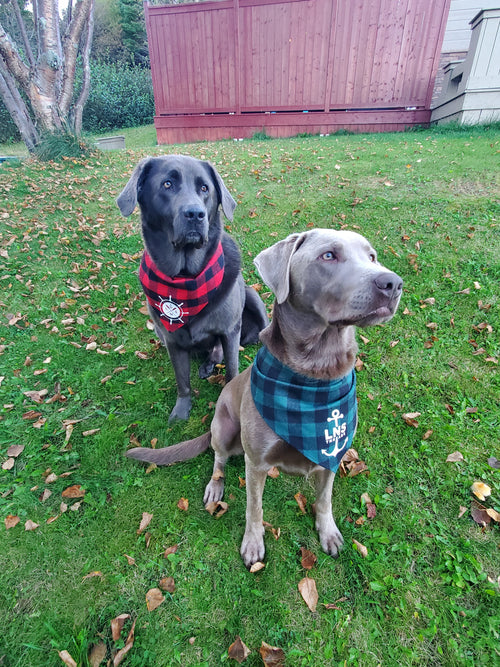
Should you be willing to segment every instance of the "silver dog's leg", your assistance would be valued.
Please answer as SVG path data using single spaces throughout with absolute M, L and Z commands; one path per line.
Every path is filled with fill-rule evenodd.
M 203 500 L 205 506 L 210 503 L 222 500 L 224 492 L 224 473 L 225 467 L 228 457 L 222 455 L 216 451 L 214 461 L 213 473 L 211 479 L 206 487 Z
M 315 474 L 316 490 L 316 528 L 319 534 L 320 542 L 324 551 L 331 556 L 336 557 L 343 545 L 343 538 L 335 523 L 332 512 L 332 490 L 335 473 L 323 468 Z
M 257 561 L 262 561 L 265 555 L 262 498 L 267 475 L 267 470 L 262 471 L 254 468 L 247 456 L 245 456 L 246 468 L 246 481 L 247 497 L 246 520 L 246 528 L 240 551 L 242 557 L 245 564 L 248 568 Z

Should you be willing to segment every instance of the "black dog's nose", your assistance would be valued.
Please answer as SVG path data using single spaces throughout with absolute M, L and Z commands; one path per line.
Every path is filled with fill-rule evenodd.
M 206 217 L 206 212 L 203 208 L 195 206 L 186 207 L 183 212 L 185 218 L 192 222 L 201 221 Z
M 378 275 L 374 280 L 374 282 L 379 291 L 383 293 L 386 296 L 392 298 L 396 296 L 401 292 L 403 283 L 402 279 L 396 274 L 392 272 L 385 272 Z

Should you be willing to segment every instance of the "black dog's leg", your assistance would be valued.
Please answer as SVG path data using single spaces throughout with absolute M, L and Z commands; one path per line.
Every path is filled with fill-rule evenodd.
M 266 327 L 269 323 L 266 308 L 264 304 L 256 290 L 249 286 L 245 286 L 245 303 L 242 318 L 242 324 L 240 345 L 244 346 L 258 343 L 260 331 Z
M 241 325 L 239 324 L 230 334 L 221 337 L 225 363 L 225 377 L 226 383 L 238 374 L 239 370 L 239 343 L 240 339 Z
M 190 365 L 190 356 L 189 352 L 170 342 L 167 346 L 171 362 L 173 367 L 177 385 L 177 400 L 169 418 L 169 422 L 177 420 L 188 420 L 191 407 Z
M 221 364 L 223 360 L 223 351 L 222 344 L 219 342 L 214 345 L 214 346 L 209 352 L 207 358 L 203 364 L 199 367 L 199 378 L 205 379 L 209 377 L 213 372 L 217 364 Z

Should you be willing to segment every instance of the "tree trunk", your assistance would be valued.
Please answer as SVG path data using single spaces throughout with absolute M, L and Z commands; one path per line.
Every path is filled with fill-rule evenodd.
M 80 136 L 82 131 L 82 121 L 83 109 L 88 98 L 90 90 L 90 53 L 91 49 L 94 25 L 93 14 L 94 4 L 94 0 L 92 0 L 92 10 L 87 25 L 84 44 L 83 43 L 82 52 L 83 78 L 81 91 L 73 109 L 73 125 L 76 136 Z
M 59 131 L 80 134 L 83 106 L 88 96 L 90 84 L 89 57 L 93 31 L 94 0 L 77 0 L 72 8 L 68 25 L 62 40 L 60 33 L 60 20 L 58 10 L 59 0 L 33 0 L 33 14 L 35 23 L 37 46 L 37 54 L 32 54 L 20 13 L 14 8 L 22 39 L 24 57 L 0 23 L 0 94 L 22 135 L 23 139 L 31 151 L 40 133 Z M 82 89 L 78 99 L 74 104 L 74 92 L 76 64 L 81 43 L 83 49 L 82 53 L 84 72 Z M 30 118 L 28 109 L 22 99 L 21 92 L 28 98 L 34 118 Z M 12 4 L 17 4 L 17 0 L 11 0 Z
M 20 134 L 23 141 L 30 152 L 33 151 L 39 140 L 39 136 L 27 109 L 26 105 L 19 92 L 12 78 L 0 65 L 0 96 L 3 100 Z

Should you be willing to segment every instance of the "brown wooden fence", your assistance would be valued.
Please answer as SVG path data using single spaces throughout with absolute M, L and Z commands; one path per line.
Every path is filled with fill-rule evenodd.
M 272 136 L 290 136 L 301 132 L 330 133 L 342 128 L 357 131 L 391 131 L 429 122 L 431 97 L 448 13 L 450 0 L 220 0 L 212 2 L 167 6 L 144 5 L 156 108 L 155 123 L 159 144 L 249 136 L 261 130 Z

